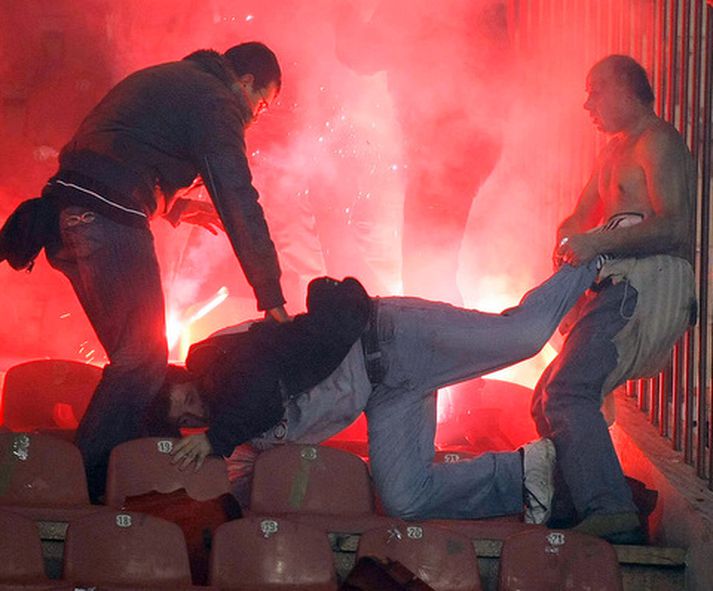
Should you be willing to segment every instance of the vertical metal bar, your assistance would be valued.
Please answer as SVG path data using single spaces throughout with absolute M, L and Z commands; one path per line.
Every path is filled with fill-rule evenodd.
M 671 391 L 672 375 L 673 371 L 672 364 L 669 362 L 668 366 L 659 374 L 658 381 L 659 402 L 658 407 L 659 412 L 658 416 L 659 434 L 664 437 L 668 437 L 670 430 L 670 409 Z
M 678 123 L 677 127 L 684 140 L 690 147 L 690 142 L 688 101 L 689 77 L 689 55 L 690 33 L 690 15 L 691 13 L 690 0 L 681 0 L 681 22 L 680 47 L 679 51 L 680 55 L 679 74 L 679 103 L 680 105 Z
M 704 85 L 704 122 L 701 171 L 703 182 L 701 197 L 701 235 L 700 258 L 700 277 L 699 290 L 701 323 L 700 321 L 698 349 L 699 353 L 698 375 L 699 395 L 701 400 L 700 407 L 705 406 L 708 386 L 708 345 L 709 331 L 708 320 L 709 312 L 708 307 L 710 270 L 711 204 L 711 169 L 713 134 L 713 63 L 713 6 L 708 6 L 706 24 L 706 69 Z M 699 413 L 699 420 L 708 417 L 708 428 L 705 430 L 705 423 L 701 422 L 700 432 L 708 435 L 709 452 L 707 466 L 709 477 L 708 487 L 713 489 L 713 423 L 713 412 L 707 414 Z M 699 439 L 699 449 L 704 450 L 705 446 L 704 436 Z
M 675 124 L 676 100 L 677 61 L 677 46 L 676 41 L 678 29 L 679 11 L 679 0 L 671 0 L 671 9 L 669 13 L 669 20 L 668 45 L 667 49 L 669 57 L 668 61 L 669 65 L 667 88 L 667 107 L 665 117 L 670 123 Z
M 696 384 L 696 364 L 701 361 L 696 358 L 696 341 L 697 327 L 690 327 L 684 336 L 684 341 L 686 352 L 685 380 L 686 386 L 686 416 L 690 424 L 690 431 L 687 435 L 685 443 L 684 458 L 687 463 L 697 465 L 700 461 L 694 441 L 695 433 L 700 434 L 700 423 L 695 417 L 697 408 L 700 403 L 700 390 Z M 691 128 L 689 138 L 689 144 L 696 163 L 697 172 L 700 173 L 699 142 L 701 127 L 699 108 L 700 96 L 702 89 L 701 84 L 704 79 L 701 71 L 702 67 L 701 43 L 703 31 L 703 3 L 697 1 L 693 17 L 693 50 L 691 112 Z M 700 211 L 700 187 L 703 181 L 697 175 L 696 188 L 696 199 L 692 216 L 692 226 L 691 231 L 694 249 L 694 268 L 700 269 L 695 252 L 698 244 L 698 219 Z
M 693 350 L 690 339 L 687 338 L 683 340 L 685 357 L 684 366 L 686 372 L 684 393 L 685 399 L 685 418 L 686 420 L 683 446 L 683 456 L 687 464 L 693 464 L 695 447 L 694 443 L 696 432 L 696 394 L 694 386 L 693 373 L 693 369 L 695 362 L 693 358 Z
M 650 396 L 649 415 L 649 421 L 654 425 L 658 425 L 659 413 L 659 404 L 660 400 L 659 395 L 659 376 L 647 379 Z
M 680 339 L 674 350 L 673 369 L 672 402 L 671 441 L 673 449 L 679 452 L 682 448 L 683 416 L 682 412 L 683 400 L 682 392 L 683 390 L 683 374 L 684 368 L 683 361 L 682 342 Z
M 657 44 L 656 31 L 656 16 L 657 14 L 655 2 L 651 2 L 649 9 L 645 11 L 645 22 L 647 43 L 646 48 L 646 67 L 651 76 L 651 81 L 654 88 L 656 88 L 655 60 Z
M 650 407 L 650 394 L 649 381 L 646 379 L 639 379 L 639 407 L 643 412 L 648 412 Z
M 666 28 L 667 8 L 669 0 L 660 0 L 657 28 L 658 51 L 657 70 L 658 74 L 657 79 L 657 113 L 663 117 L 664 115 L 666 100 L 666 74 L 668 70 L 667 64 L 666 43 Z
M 690 0 L 683 0 L 683 16 L 681 26 L 681 44 L 680 48 L 681 60 L 679 92 L 680 97 L 679 101 L 680 105 L 678 129 L 686 142 L 691 146 L 689 129 L 693 129 L 693 125 L 689 126 L 689 91 L 690 87 L 689 68 L 690 24 L 691 11 Z M 680 444 L 678 440 L 679 430 L 675 424 L 680 418 L 680 408 L 681 399 L 679 389 L 683 387 L 684 357 L 681 353 L 681 349 L 684 345 L 684 340 L 689 337 L 688 332 L 683 339 L 679 339 L 674 348 L 672 360 L 675 378 L 670 382 L 673 390 L 672 403 L 673 420 L 674 424 L 672 439 L 673 449 L 680 449 Z M 695 229 L 692 233 L 695 241 Z

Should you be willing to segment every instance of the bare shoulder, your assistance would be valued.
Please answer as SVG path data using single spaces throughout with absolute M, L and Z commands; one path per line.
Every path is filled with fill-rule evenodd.
M 647 128 L 638 139 L 636 146 L 636 154 L 646 163 L 673 166 L 677 164 L 687 165 L 690 158 L 690 153 L 683 139 L 675 127 L 659 118 L 657 118 L 656 122 Z

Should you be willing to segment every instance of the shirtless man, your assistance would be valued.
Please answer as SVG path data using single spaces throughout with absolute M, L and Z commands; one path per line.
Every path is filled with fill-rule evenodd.
M 598 130 L 612 136 L 599 158 L 572 214 L 560 224 L 554 256 L 555 264 L 583 265 L 598 255 L 609 255 L 595 289 L 585 295 L 583 306 L 559 356 L 547 367 L 536 388 L 532 411 L 540 433 L 554 439 L 562 478 L 569 489 L 579 522 L 576 528 L 618 542 L 638 543 L 642 537 L 637 510 L 619 464 L 601 409 L 602 397 L 628 379 L 653 375 L 662 368 L 672 346 L 688 327 L 695 304 L 693 271 L 691 265 L 691 210 L 695 187 L 695 169 L 689 151 L 677 131 L 653 112 L 653 93 L 643 68 L 629 56 L 612 55 L 595 64 L 587 79 L 588 97 L 584 105 Z

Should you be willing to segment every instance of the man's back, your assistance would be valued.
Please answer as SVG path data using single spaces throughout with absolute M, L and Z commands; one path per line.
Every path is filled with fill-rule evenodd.
M 196 176 L 201 155 L 196 148 L 204 139 L 201 135 L 217 136 L 223 141 L 242 144 L 242 132 L 248 117 L 239 98 L 230 90 L 231 76 L 219 54 L 205 51 L 197 53 L 185 60 L 154 66 L 134 73 L 118 83 L 87 116 L 72 139 L 63 150 L 60 159 L 61 166 L 77 170 L 77 154 L 87 151 L 99 154 L 120 163 L 153 187 L 158 186 L 163 194 L 169 197 L 179 188 L 189 185 Z M 147 213 L 153 214 L 156 204 L 151 204 Z M 92 176 L 91 171 L 80 171 Z

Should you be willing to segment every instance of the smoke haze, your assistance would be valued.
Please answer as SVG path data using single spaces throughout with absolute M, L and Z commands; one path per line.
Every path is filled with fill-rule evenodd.
M 56 155 L 88 110 L 112 85 L 135 69 L 181 58 L 198 48 L 225 49 L 242 41 L 261 40 L 276 52 L 283 68 L 283 89 L 276 104 L 247 133 L 252 171 L 281 261 L 289 312 L 301 311 L 308 280 L 321 274 L 357 276 L 374 295 L 407 293 L 495 311 L 514 304 L 526 290 L 547 276 L 555 225 L 573 205 L 584 174 L 570 175 L 571 195 L 563 201 L 553 189 L 564 168 L 571 169 L 572 149 L 562 143 L 562 131 L 591 140 L 592 132 L 581 108 L 587 64 L 562 49 L 587 40 L 564 37 L 535 52 L 522 52 L 516 20 L 505 0 L 366 0 L 361 2 L 321 0 L 121 0 L 13 0 L 1 3 L 0 113 L 0 221 L 21 201 L 37 195 L 56 168 Z M 0 330 L 0 360 L 34 357 L 53 356 L 101 360 L 101 349 L 67 282 L 41 259 L 30 276 L 0 266 L 0 305 L 6 311 Z M 226 238 L 156 220 L 154 226 L 169 311 L 184 315 L 186 310 L 210 299 L 225 285 L 231 297 L 203 320 L 201 334 L 256 314 L 245 302 L 252 296 Z M 414 249 L 424 248 L 414 262 L 401 254 L 404 232 Z M 404 209 L 428 213 L 404 223 Z M 575 154 L 589 168 L 591 153 Z M 422 202 L 404 206 L 408 198 Z

